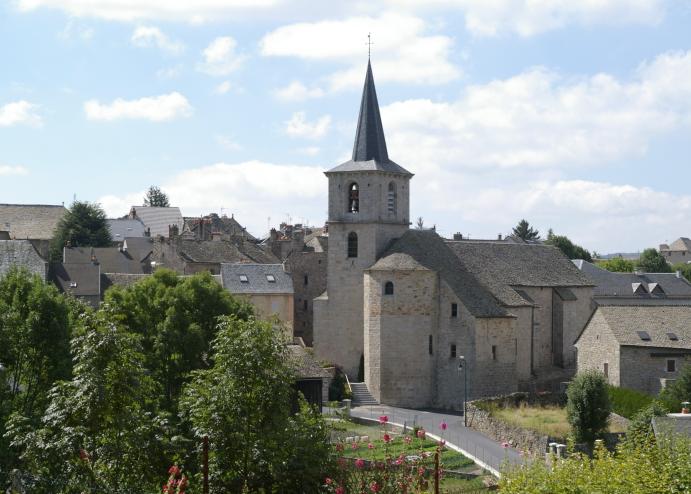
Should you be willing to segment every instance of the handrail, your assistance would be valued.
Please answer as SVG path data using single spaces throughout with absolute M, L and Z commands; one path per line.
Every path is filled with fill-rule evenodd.
M 344 376 L 345 376 L 348 389 L 352 396 L 352 389 L 350 383 L 350 382 L 346 373 L 344 371 Z

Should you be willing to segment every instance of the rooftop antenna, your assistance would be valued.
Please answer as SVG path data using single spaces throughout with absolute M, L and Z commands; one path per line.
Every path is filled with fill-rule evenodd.
M 371 41 L 371 33 L 372 32 L 368 33 L 368 40 L 367 44 L 368 48 L 368 61 L 371 57 L 371 45 L 373 44 Z

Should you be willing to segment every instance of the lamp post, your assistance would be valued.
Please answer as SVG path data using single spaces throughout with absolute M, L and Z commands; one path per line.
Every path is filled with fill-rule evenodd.
M 467 427 L 467 405 L 466 407 L 467 401 L 467 364 L 464 356 L 459 356 L 459 365 L 458 370 L 459 372 L 463 371 L 464 381 L 464 393 L 463 406 L 464 426 Z

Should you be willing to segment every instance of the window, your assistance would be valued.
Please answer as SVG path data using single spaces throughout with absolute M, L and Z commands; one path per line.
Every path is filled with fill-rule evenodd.
M 651 341 L 650 335 L 645 331 L 637 331 L 637 333 L 639 337 L 642 341 Z
M 306 287 L 309 283 L 308 275 L 306 273 L 304 276 L 304 284 Z
M 394 286 L 393 282 L 389 281 L 387 281 L 384 286 L 384 295 L 393 295 L 394 293 Z
M 308 301 L 306 298 L 303 302 L 303 308 L 305 311 L 308 310 Z
M 608 379 L 608 363 L 603 363 L 603 373 L 606 379 L 607 377 Z
M 451 316 L 452 318 L 456 318 L 458 315 L 458 307 L 457 303 L 452 303 L 451 306 Z
M 248 283 L 248 279 L 247 275 L 242 274 L 238 276 L 241 283 Z
M 396 186 L 394 182 L 390 182 L 388 186 L 388 194 L 387 199 L 388 210 L 389 214 L 395 215 L 397 206 L 396 203 Z
M 676 372 L 676 360 L 674 359 L 668 359 L 666 362 L 666 368 L 667 372 Z
M 272 274 L 268 274 L 267 273 L 266 278 L 269 283 L 275 283 L 276 281 L 275 276 Z
M 431 335 L 429 335 L 428 340 L 428 351 L 429 355 L 433 355 L 433 336 Z
M 673 341 L 678 341 L 678 338 L 676 334 L 672 332 L 665 333 L 669 339 Z
M 497 360 L 497 347 L 496 345 L 492 345 L 491 349 L 492 353 L 492 360 Z
M 358 258 L 358 237 L 355 232 L 351 232 L 348 236 L 348 243 L 347 248 L 348 258 Z
M 457 354 L 456 344 L 451 344 L 450 347 L 450 358 L 456 358 Z
M 359 189 L 357 183 L 352 183 L 348 189 L 348 212 L 353 213 L 359 213 Z

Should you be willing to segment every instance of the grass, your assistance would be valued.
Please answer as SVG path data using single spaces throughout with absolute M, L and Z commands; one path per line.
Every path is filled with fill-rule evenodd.
M 608 390 L 609 396 L 613 412 L 626 418 L 631 419 L 642 409 L 651 404 L 654 399 L 652 396 L 633 390 L 609 385 Z
M 539 407 L 529 406 L 524 404 L 516 408 L 498 408 L 493 411 L 492 415 L 506 423 L 520 427 L 524 429 L 532 430 L 544 435 L 557 438 L 564 438 L 570 433 L 570 426 L 567 421 L 565 408 L 554 406 Z

